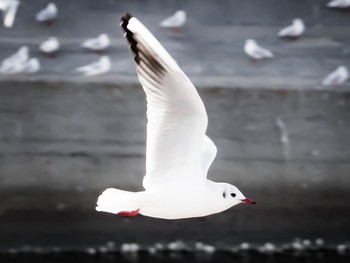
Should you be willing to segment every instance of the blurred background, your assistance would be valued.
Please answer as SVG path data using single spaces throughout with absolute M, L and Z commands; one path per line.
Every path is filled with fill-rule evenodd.
M 349 251 L 350 229 L 350 81 L 337 85 L 322 85 L 322 80 L 340 65 L 350 68 L 350 9 L 329 8 L 324 0 L 166 0 L 55 0 L 58 15 L 51 21 L 38 22 L 35 15 L 51 1 L 41 0 L 21 1 L 18 6 L 13 27 L 0 26 L 0 61 L 8 58 L 22 46 L 28 46 L 30 57 L 39 60 L 40 68 L 34 72 L 5 73 L 0 75 L 0 251 L 5 263 L 9 254 L 50 251 L 85 251 L 89 256 L 119 250 L 133 253 L 143 249 L 152 253 L 164 249 L 176 251 L 200 251 L 211 254 L 210 249 L 235 252 L 254 249 L 262 253 L 283 249 L 301 251 L 311 248 L 333 249 L 339 252 Z M 218 146 L 218 154 L 209 172 L 209 179 L 232 183 L 257 202 L 256 206 L 241 205 L 219 214 L 201 218 L 169 221 L 144 217 L 123 218 L 95 211 L 96 198 L 105 188 L 114 187 L 132 191 L 142 190 L 142 179 L 145 171 L 146 107 L 145 95 L 138 81 L 127 43 L 119 26 L 120 17 L 127 11 L 144 23 L 165 47 L 196 86 L 207 110 L 209 121 L 207 133 Z M 274 58 L 252 60 L 244 51 L 245 39 L 253 39 L 274 53 Z M 277 35 L 280 29 L 291 24 L 294 18 L 302 18 L 306 30 L 299 38 L 281 39 Z M 98 60 L 107 55 L 111 64 L 103 74 L 87 76 L 77 68 Z M 187 21 L 179 28 L 162 28 L 159 24 L 178 9 L 187 12 Z M 85 41 L 104 33 L 109 36 L 110 46 L 105 50 L 90 50 L 80 46 Z M 39 45 L 49 37 L 56 37 L 60 43 L 58 52 L 48 55 L 39 50 Z M 344 262 L 350 258 L 336 259 Z

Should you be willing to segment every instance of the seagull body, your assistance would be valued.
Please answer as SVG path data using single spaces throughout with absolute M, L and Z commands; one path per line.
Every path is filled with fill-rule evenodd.
M 305 30 L 305 26 L 302 20 L 302 19 L 297 18 L 295 19 L 294 19 L 291 25 L 286 27 L 282 29 L 278 32 L 278 36 L 282 38 L 297 38 L 301 36 L 304 32 Z
M 39 22 L 51 22 L 55 19 L 56 19 L 58 12 L 57 8 L 55 4 L 56 3 L 49 3 L 43 10 L 39 11 L 36 15 L 36 20 Z
M 103 51 L 107 49 L 110 45 L 110 39 L 108 35 L 106 34 L 100 34 L 97 38 L 89 39 L 85 41 L 81 44 L 81 47 L 87 48 L 96 51 Z
M 9 57 L 5 59 L 1 62 L 0 71 L 0 73 L 5 74 L 11 74 L 14 72 L 18 72 L 21 70 L 22 66 L 29 58 L 29 48 L 26 46 L 22 46 L 18 51 Z
M 3 22 L 5 27 L 10 28 L 12 27 L 14 22 L 18 6 L 19 6 L 20 2 L 17 0 L 0 0 L 0 10 L 4 11 L 3 12 L 4 21 Z
M 41 43 L 39 47 L 40 51 L 41 51 L 46 54 L 50 55 L 58 51 L 58 50 L 60 46 L 58 39 L 55 37 L 49 37 L 49 38 Z
M 106 73 L 110 70 L 111 66 L 111 62 L 109 57 L 107 56 L 102 56 L 98 61 L 87 65 L 82 67 L 77 68 L 77 71 L 82 72 L 83 72 L 85 76 L 89 76 L 98 75 Z
M 330 8 L 336 8 L 343 9 L 350 8 L 350 0 L 334 0 L 330 2 L 326 5 Z
M 152 217 L 167 219 L 174 219 L 200 217 L 221 212 L 240 203 L 255 203 L 248 199 L 234 186 L 227 183 L 217 183 L 207 179 L 207 172 L 217 153 L 217 149 L 213 141 L 205 135 L 207 127 L 208 117 L 203 103 L 197 91 L 191 82 L 175 61 L 158 41 L 138 19 L 126 13 L 122 18 L 121 26 L 125 32 L 125 36 L 129 43 L 134 60 L 138 77 L 146 94 L 147 102 L 147 120 L 146 174 L 143 180 L 144 191 L 132 192 L 111 188 L 104 191 L 98 198 L 96 210 L 124 216 L 133 216 L 139 214 Z
M 13 66 L 6 68 L 4 71 L 1 67 L 0 69 L 0 73 L 3 74 L 7 75 L 16 74 L 22 73 L 31 74 L 38 72 L 40 69 L 40 63 L 38 59 L 36 58 L 31 58 L 21 63 L 17 63 L 12 65 Z
M 342 84 L 348 80 L 349 76 L 349 72 L 345 66 L 339 66 L 336 70 L 332 72 L 322 81 L 322 85 L 328 86 L 329 85 L 338 85 Z
M 160 23 L 160 26 L 164 28 L 179 28 L 183 26 L 186 22 L 186 12 L 182 10 L 178 10 L 171 16 L 164 20 Z
M 258 45 L 256 41 L 252 39 L 247 39 L 249 40 L 246 40 L 244 48 L 245 53 L 253 59 L 255 60 L 259 60 L 265 58 L 270 58 L 274 57 L 273 53 L 269 50 L 262 47 Z

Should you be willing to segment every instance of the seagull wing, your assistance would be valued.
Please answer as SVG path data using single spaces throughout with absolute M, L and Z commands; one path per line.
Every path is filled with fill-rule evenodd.
M 204 142 L 202 148 L 202 161 L 203 175 L 205 179 L 207 176 L 208 171 L 217 154 L 217 148 L 213 141 L 207 136 L 204 137 Z
M 207 123 L 207 115 L 204 105 L 192 83 L 165 49 L 139 20 L 126 13 L 122 18 L 121 26 L 125 32 L 125 36 L 130 44 L 130 48 L 133 54 L 137 73 L 147 97 L 147 120 L 146 173 L 143 183 L 146 190 L 154 189 L 166 184 L 174 184 L 186 181 L 187 183 L 203 181 L 201 155 Z

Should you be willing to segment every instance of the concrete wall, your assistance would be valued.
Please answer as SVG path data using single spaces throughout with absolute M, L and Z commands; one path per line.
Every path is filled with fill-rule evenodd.
M 0 58 L 6 57 L 24 43 L 30 46 L 32 55 L 41 58 L 43 70 L 35 76 L 0 76 L 0 248 L 25 245 L 57 246 L 76 247 L 101 244 L 107 241 L 151 243 L 179 239 L 190 241 L 203 241 L 215 244 L 232 244 L 244 241 L 257 242 L 290 240 L 295 237 L 308 238 L 322 237 L 331 242 L 349 241 L 350 191 L 350 132 L 350 85 L 325 89 L 316 88 L 323 76 L 340 64 L 349 65 L 349 15 L 324 8 L 326 1 L 248 0 L 242 1 L 57 1 L 61 17 L 51 28 L 41 27 L 33 20 L 33 15 L 48 1 L 22 1 L 14 28 L 10 30 L 0 27 Z M 212 180 L 234 183 L 248 196 L 257 200 L 258 206 L 240 205 L 221 214 L 197 219 L 169 221 L 140 217 L 125 219 L 95 212 L 94 208 L 97 196 L 104 189 L 112 186 L 130 190 L 142 190 L 141 181 L 144 174 L 145 130 L 145 96 L 137 81 L 127 45 L 116 25 L 119 16 L 126 11 L 134 13 L 151 28 L 195 83 L 206 106 L 209 117 L 208 134 L 218 146 L 218 155 L 209 173 Z M 78 46 L 81 40 L 105 31 L 113 36 L 113 46 L 108 52 L 113 62 L 112 71 L 107 75 L 86 79 L 74 72 L 75 67 L 95 60 L 97 56 L 81 50 Z M 242 51 L 242 45 L 247 37 L 254 37 L 276 52 L 276 59 L 252 65 Z M 282 42 L 274 35 L 280 27 L 289 24 L 293 17 L 303 17 L 308 27 L 305 37 L 296 42 Z M 158 29 L 158 22 L 178 8 L 186 9 L 190 15 L 187 27 L 180 33 Z M 51 35 L 57 35 L 62 41 L 62 51 L 55 60 L 44 58 L 37 50 L 37 43 Z M 288 138 L 282 143 L 281 137 Z
M 150 243 L 160 240 L 203 240 L 214 243 L 233 243 L 245 240 L 260 242 L 271 240 L 287 240 L 297 236 L 308 238 L 322 237 L 332 241 L 346 240 L 349 235 L 349 157 L 349 92 L 345 91 L 233 89 L 201 88 L 200 93 L 207 108 L 209 119 L 208 133 L 217 144 L 219 152 L 210 172 L 210 178 L 235 184 L 247 195 L 257 200 L 258 206 L 240 206 L 221 214 L 201 219 L 166 221 L 147 218 L 135 218 L 127 220 L 111 215 L 101 214 L 94 211 L 95 199 L 103 189 L 113 186 L 129 190 L 141 190 L 141 182 L 144 172 L 145 128 L 145 99 L 142 89 L 137 86 L 102 85 L 72 83 L 14 82 L 1 83 L 0 96 L 0 123 L 1 127 L 0 170 L 0 221 L 2 225 L 2 246 L 14 244 L 62 244 L 78 245 L 113 240 L 119 242 L 134 241 Z M 276 118 L 281 118 L 286 128 L 290 142 L 288 153 L 281 143 L 281 130 L 276 124 Z M 19 238 L 14 233 L 24 235 Z

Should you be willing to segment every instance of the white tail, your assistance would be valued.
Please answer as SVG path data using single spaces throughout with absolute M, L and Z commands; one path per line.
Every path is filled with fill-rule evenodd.
M 117 214 L 123 214 L 128 215 L 128 213 L 136 213 L 137 214 L 140 207 L 139 195 L 134 192 L 125 191 L 113 188 L 107 188 L 98 198 L 96 210 L 99 211 L 112 213 Z

